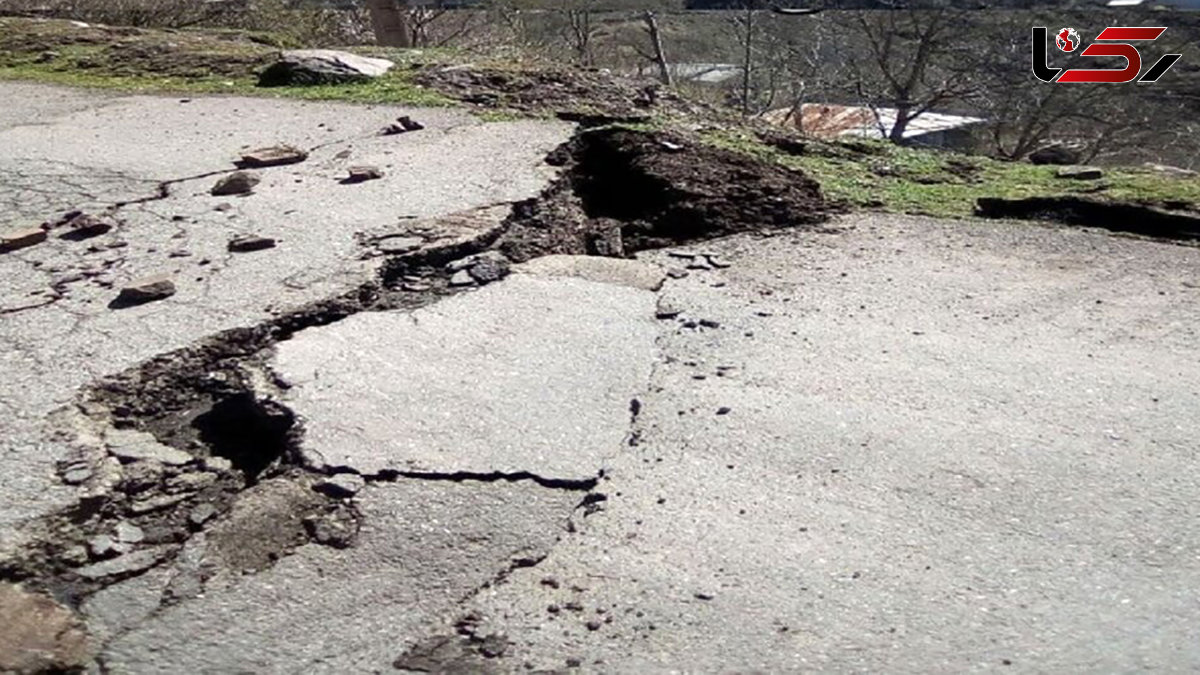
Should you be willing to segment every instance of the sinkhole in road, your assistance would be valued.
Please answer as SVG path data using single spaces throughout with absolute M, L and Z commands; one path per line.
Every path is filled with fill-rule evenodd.
M 283 456 L 291 445 L 290 433 L 295 426 L 295 415 L 285 407 L 268 401 L 261 401 L 249 392 L 231 396 L 217 401 L 208 411 L 197 416 L 191 424 L 197 431 L 201 440 L 213 455 L 226 458 L 245 476 L 248 484 L 253 484 L 264 471 Z

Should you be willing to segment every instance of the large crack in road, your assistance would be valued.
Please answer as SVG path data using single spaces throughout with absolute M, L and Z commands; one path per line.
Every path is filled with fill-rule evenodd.
M 462 296 L 463 287 L 496 281 L 508 274 L 508 259 L 485 249 L 510 250 L 508 234 L 543 253 L 576 252 L 621 255 L 677 239 L 698 240 L 727 233 L 728 216 L 746 193 L 718 175 L 733 156 L 717 157 L 716 172 L 685 193 L 623 215 L 628 227 L 604 235 L 616 248 L 596 250 L 592 219 L 621 223 L 584 192 L 588 175 L 615 176 L 661 152 L 685 156 L 647 173 L 648 180 L 669 182 L 671 173 L 714 151 L 651 135 L 601 131 L 552 153 L 556 163 L 571 163 L 570 175 L 496 225 L 480 228 L 474 221 L 496 217 L 493 207 L 436 219 L 431 228 L 463 226 L 477 234 L 386 259 L 375 278 L 333 298 L 321 300 L 248 328 L 225 331 L 87 386 L 75 404 L 55 412 L 56 425 L 74 452 L 57 463 L 61 477 L 81 492 L 77 503 L 24 524 L 20 554 L 0 562 L 2 579 L 48 593 L 91 618 L 100 666 L 133 668 L 144 653 L 159 653 L 164 647 L 148 636 L 181 614 L 174 608 L 203 599 L 215 574 L 266 574 L 295 556 L 307 542 L 337 550 L 369 548 L 360 533 L 375 524 L 358 494 L 386 493 L 399 483 L 511 484 L 563 494 L 541 518 L 561 521 L 540 544 L 522 543 L 500 555 L 512 561 L 455 601 L 460 602 L 545 558 L 555 539 L 573 529 L 572 512 L 594 513 L 607 496 L 593 491 L 603 473 L 604 459 L 629 437 L 628 402 L 647 378 L 654 340 L 654 272 L 624 268 L 561 265 L 528 272 L 494 287 Z M 409 360 L 391 377 L 383 367 L 364 370 L 377 378 L 363 389 L 339 390 L 328 373 L 351 372 L 362 364 L 324 371 L 318 405 L 304 408 L 302 379 L 319 377 L 288 357 L 302 346 L 318 355 L 320 369 L 337 359 L 337 343 L 367 335 L 381 335 L 393 342 L 349 347 L 351 361 L 391 354 Z M 536 400 L 495 416 L 472 419 L 478 401 L 453 402 L 455 386 L 534 396 Z M 405 410 L 413 421 L 432 421 L 409 429 L 385 419 L 378 438 L 324 436 L 387 408 Z M 583 333 L 543 364 L 543 347 L 577 327 L 617 326 L 632 319 L 642 335 Z M 553 202 L 560 211 L 582 203 L 581 213 L 541 234 L 526 224 L 529 214 Z M 614 374 L 613 360 L 631 366 L 609 384 L 591 378 L 586 385 L 604 397 L 558 388 L 582 370 Z M 723 205 L 682 228 L 676 204 L 708 194 Z M 206 172 L 191 178 L 161 182 L 155 196 L 116 203 L 110 212 L 172 199 L 172 186 L 226 172 Z M 792 205 L 769 189 L 772 208 L 798 208 L 803 221 L 820 221 L 814 187 L 803 201 Z M 468 652 L 488 659 L 499 655 L 492 638 L 464 633 Z M 385 457 L 388 437 L 426 454 Z M 461 333 L 457 323 L 480 331 L 462 341 L 439 342 L 434 336 Z M 256 603 L 254 594 L 239 586 L 225 602 Z M 366 406 L 358 413 L 334 405 L 332 417 L 322 416 L 330 400 Z M 504 381 L 515 365 L 542 379 Z M 179 619 L 215 629 L 220 620 L 192 615 Z M 564 307 L 584 313 L 543 320 Z M 598 145 L 624 151 L 596 159 Z M 510 440 L 490 438 L 500 429 L 517 432 Z M 515 325 L 544 331 L 544 335 L 512 332 Z M 490 311 L 492 327 L 471 324 Z M 614 360 L 614 348 L 641 348 Z M 753 167 L 740 161 L 736 170 L 748 178 Z M 396 341 L 406 329 L 426 332 Z M 644 235 L 667 222 L 657 239 Z M 566 420 L 573 435 L 557 435 Z M 393 379 L 401 385 L 390 392 L 383 384 Z M 414 380 L 413 368 L 432 366 Z M 345 382 L 360 385 L 362 371 Z M 428 389 L 449 382 L 443 394 Z M 796 224 L 781 215 L 776 225 Z M 345 334 L 322 343 L 331 331 Z M 377 365 L 397 368 L 386 357 Z

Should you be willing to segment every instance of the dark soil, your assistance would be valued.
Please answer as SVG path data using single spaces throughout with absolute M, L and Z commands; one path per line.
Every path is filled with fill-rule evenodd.
M 712 147 L 677 134 L 605 127 L 582 133 L 553 153 L 548 161 L 564 166 L 564 174 L 537 198 L 517 204 L 508 222 L 508 230 L 499 243 L 500 250 L 513 260 L 522 261 L 552 253 L 622 256 L 641 250 L 697 241 L 740 232 L 762 232 L 825 222 L 829 209 L 817 183 L 800 172 L 728 150 Z
M 1094 227 L 1164 239 L 1191 241 L 1200 241 L 1200 213 L 1184 211 L 1168 211 L 1154 206 L 1106 201 L 1070 196 L 1055 196 L 1018 199 L 980 198 L 977 203 L 976 214 L 985 217 L 1045 220 L 1086 227 Z

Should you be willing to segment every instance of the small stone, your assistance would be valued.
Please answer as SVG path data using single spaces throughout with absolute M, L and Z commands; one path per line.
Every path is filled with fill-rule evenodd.
M 406 282 L 401 285 L 401 289 L 408 292 L 423 292 L 428 291 L 433 287 L 429 284 L 420 282 Z
M 203 466 L 207 471 L 211 471 L 217 473 L 226 473 L 232 471 L 233 465 L 229 459 L 217 456 L 205 457 L 202 462 Z
M 709 270 L 713 269 L 706 258 L 693 258 L 693 261 L 687 265 L 687 269 L 692 270 Z
M 90 556 L 94 559 L 107 559 L 127 552 L 130 550 L 128 546 L 124 546 L 108 535 L 99 535 L 88 539 L 87 546 Z
M 254 235 L 244 235 L 235 238 L 228 243 L 227 250 L 231 252 L 253 252 L 272 248 L 276 246 L 276 239 Z
M 707 601 L 714 599 L 714 596 L 711 594 L 702 592 L 698 592 L 693 594 L 696 599 Z
M 0 253 L 10 252 L 29 247 L 47 240 L 47 234 L 42 228 L 26 228 L 8 232 L 0 236 Z
M 213 210 L 215 211 L 222 212 L 228 211 L 233 209 L 233 205 L 227 202 L 223 202 L 216 205 Z
M 509 263 L 505 260 L 499 260 L 488 258 L 484 258 L 479 260 L 469 267 L 467 271 L 474 280 L 481 284 L 485 284 L 500 280 L 509 274 L 510 270 Z
M 1061 168 L 1056 171 L 1056 176 L 1059 178 L 1079 180 L 1093 180 L 1103 178 L 1103 172 L 1100 168 L 1085 166 L 1067 166 Z
M 348 168 L 348 176 L 340 181 L 344 184 L 354 184 L 376 179 L 382 178 L 384 174 L 379 168 L 371 166 L 356 166 Z
M 482 639 L 478 646 L 479 653 L 486 658 L 498 658 L 504 655 L 510 643 L 506 635 L 494 633 L 488 635 Z
M 676 279 L 681 279 L 685 278 L 689 276 L 689 272 L 685 270 L 678 268 L 669 268 L 666 273 L 669 278 Z
M 84 459 L 75 458 L 58 462 L 57 468 L 60 478 L 66 483 L 70 485 L 76 485 L 87 481 L 94 475 L 95 471 L 91 463 Z
M 134 280 L 121 289 L 115 303 L 121 306 L 138 305 L 167 298 L 175 294 L 176 289 L 169 275 L 161 274 Z
M 703 327 L 712 329 L 719 328 L 721 324 L 718 321 L 709 319 L 701 319 L 698 324 Z
M 69 547 L 62 552 L 61 559 L 68 564 L 74 566 L 79 566 L 89 562 L 89 554 L 87 548 L 79 545 Z
M 78 213 L 56 225 L 67 230 L 58 236 L 62 239 L 76 241 L 92 238 L 109 232 L 114 227 L 111 223 L 84 213 Z
M 167 481 L 167 487 L 170 493 L 194 493 L 200 491 L 216 482 L 216 475 L 205 472 L 186 472 L 171 478 Z
M 689 252 L 679 251 L 668 251 L 667 255 L 671 257 L 687 260 L 691 260 L 695 258 L 695 254 Z
M 261 168 L 293 164 L 302 162 L 308 158 L 308 152 L 288 145 L 279 145 L 261 148 L 242 154 L 240 161 L 236 162 L 238 168 Z
M 449 284 L 452 287 L 462 287 L 475 285 L 475 281 L 468 270 L 460 270 L 452 275 Z
M 131 574 L 144 571 L 156 565 L 169 551 L 168 547 L 154 547 L 144 549 L 115 558 L 96 563 L 76 570 L 76 574 L 88 580 L 96 580 L 108 577 Z
M 331 497 L 338 498 L 347 498 L 352 497 L 360 491 L 365 485 L 365 481 L 362 476 L 352 473 L 339 473 L 324 479 L 315 485 L 316 490 Z
M 714 268 L 719 269 L 725 269 L 733 266 L 732 264 L 719 257 L 710 254 L 706 256 L 709 264 Z
M 716 414 L 720 416 L 728 415 L 732 409 L 724 406 L 717 409 Z
M 419 237 L 399 236 L 388 236 L 377 241 L 376 245 L 380 251 L 386 254 L 402 254 L 411 252 L 419 249 L 424 245 L 425 240 Z
M 589 631 L 597 631 L 601 628 L 603 624 L 598 620 L 588 620 L 585 625 Z
M 174 495 L 163 495 L 135 501 L 130 504 L 130 512 L 136 515 L 140 515 L 165 509 L 176 505 L 188 499 L 192 495 L 188 494 L 178 494 Z
M 679 316 L 683 311 L 665 300 L 660 300 L 657 307 L 655 315 L 656 319 L 671 319 Z
M 169 253 L 168 256 L 170 258 L 182 258 L 191 257 L 192 253 L 188 251 L 184 250 L 176 250 Z
M 211 504 L 205 503 L 197 506 L 191 511 L 188 517 L 190 523 L 197 529 L 214 517 L 217 513 L 216 507 Z
M 139 543 L 143 541 L 145 537 L 144 531 L 140 528 L 133 524 L 125 521 L 121 521 L 116 525 L 115 530 L 116 539 L 120 542 L 125 543 Z
M 408 116 L 402 116 L 397 118 L 396 122 L 383 129 L 380 135 L 392 135 L 421 130 L 425 128 L 422 124 L 413 120 Z
M 256 174 L 243 171 L 236 171 L 218 181 L 210 191 L 211 195 L 218 196 L 243 195 L 252 193 L 253 189 L 261 180 Z
M 359 527 L 357 520 L 349 509 L 342 508 L 322 515 L 306 517 L 303 522 L 306 532 L 312 540 L 323 545 L 339 548 L 349 547 L 354 541 L 357 535 Z
M 669 141 L 664 140 L 660 142 L 661 147 L 670 152 L 678 152 L 684 149 L 683 145 Z

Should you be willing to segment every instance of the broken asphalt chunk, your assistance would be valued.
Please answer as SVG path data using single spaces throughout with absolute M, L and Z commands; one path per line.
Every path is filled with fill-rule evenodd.
M 100 560 L 114 557 L 130 551 L 133 547 L 117 541 L 108 535 L 98 535 L 88 540 L 87 546 L 90 556 L 94 559 Z
M 85 579 L 96 580 L 114 576 L 124 576 L 142 572 L 154 566 L 168 554 L 170 547 L 160 546 L 144 549 L 115 558 L 96 563 L 76 570 L 77 574 Z
M 288 145 L 278 145 L 253 150 L 241 155 L 241 159 L 234 163 L 240 168 L 261 168 L 294 164 L 302 162 L 308 158 L 308 152 Z
M 408 116 L 402 116 L 397 118 L 396 122 L 383 129 L 380 135 L 394 135 L 408 132 L 421 130 L 425 128 L 422 124 L 413 120 Z
M 276 246 L 276 239 L 254 235 L 245 235 L 236 237 L 230 241 L 227 246 L 227 250 L 231 252 L 253 252 L 272 248 Z
M 188 518 L 191 525 L 198 529 L 215 516 L 218 513 L 216 507 L 211 504 L 204 503 L 195 507 L 190 513 Z
M 65 231 L 59 235 L 62 240 L 79 241 L 102 235 L 112 230 L 114 225 L 110 222 L 102 219 L 79 211 L 71 211 L 56 221 L 46 223 L 41 227 L 48 230 L 63 228 Z
M 0 253 L 5 253 L 29 247 L 46 240 L 47 234 L 42 228 L 27 228 L 8 232 L 0 236 Z
M 671 319 L 679 316 L 683 311 L 669 302 L 664 300 L 660 300 L 657 307 L 655 315 L 656 319 Z
M 384 174 L 379 168 L 372 166 L 356 166 L 348 168 L 348 176 L 340 181 L 343 184 L 355 184 L 377 179 L 382 178 Z
M 319 482 L 314 486 L 317 491 L 335 498 L 347 498 L 352 497 L 364 487 L 366 483 L 362 476 L 352 473 L 340 473 L 328 477 Z
M 475 285 L 475 280 L 467 270 L 463 269 L 453 274 L 448 282 L 451 287 L 462 287 Z
M 167 298 L 175 294 L 176 289 L 169 275 L 161 274 L 142 278 L 132 281 L 122 289 L 110 307 L 117 308 L 138 305 Z
M 125 463 L 146 460 L 151 460 L 169 466 L 182 466 L 192 461 L 193 457 L 187 453 L 161 444 L 150 434 L 133 430 L 111 429 L 106 437 L 109 454 Z
M 236 171 L 220 179 L 209 192 L 214 196 L 244 195 L 252 192 L 254 187 L 261 181 L 260 177 L 253 173 L 242 171 Z
M 417 237 L 395 235 L 382 238 L 378 240 L 376 245 L 380 251 L 386 254 L 402 254 L 414 251 L 420 248 L 424 245 L 424 239 Z

